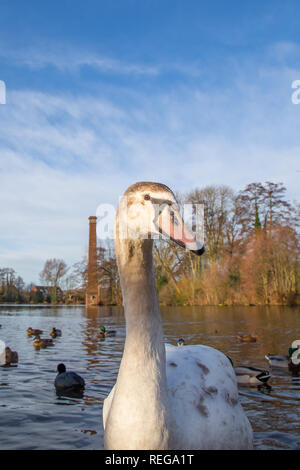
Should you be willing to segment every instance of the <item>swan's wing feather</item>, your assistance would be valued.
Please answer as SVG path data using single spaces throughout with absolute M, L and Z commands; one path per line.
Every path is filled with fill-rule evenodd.
M 115 390 L 115 384 L 114 386 L 107 397 L 106 398 L 103 403 L 103 424 L 104 430 L 106 425 L 106 424 L 109 413 Z
M 218 449 L 223 448 L 234 449 L 252 448 L 252 429 L 239 401 L 236 376 L 231 364 L 227 357 L 220 352 L 207 346 L 197 346 L 171 347 L 167 345 L 166 350 L 168 390 L 173 414 L 176 422 L 176 427 L 180 433 L 179 441 L 184 449 Z

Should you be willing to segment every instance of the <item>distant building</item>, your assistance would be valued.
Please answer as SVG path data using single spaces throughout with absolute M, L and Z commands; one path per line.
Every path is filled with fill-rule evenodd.
M 53 294 L 53 287 L 51 286 L 42 286 L 34 285 L 32 289 L 32 293 L 35 298 L 34 300 L 38 302 L 50 302 L 52 298 Z M 56 287 L 56 296 L 57 302 L 61 302 L 63 299 L 64 295 L 62 290 L 60 287 Z
M 68 304 L 84 304 L 85 302 L 85 290 L 83 289 L 73 289 L 66 291 L 64 294 L 64 302 Z

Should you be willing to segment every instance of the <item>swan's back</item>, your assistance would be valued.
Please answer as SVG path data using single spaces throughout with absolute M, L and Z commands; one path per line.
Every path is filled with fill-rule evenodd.
M 166 345 L 167 377 L 169 395 L 173 417 L 176 423 L 176 439 L 175 448 L 180 449 L 248 449 L 253 447 L 253 433 L 249 422 L 241 406 L 239 400 L 236 376 L 228 358 L 220 352 L 207 346 L 195 345 L 180 347 Z
M 227 357 L 219 351 L 207 346 L 201 345 L 179 347 L 166 344 L 166 366 L 168 390 L 172 413 L 176 427 L 176 441 L 174 445 L 174 449 L 253 449 L 253 434 L 252 429 L 239 401 L 236 375 Z M 115 390 L 115 385 L 103 403 L 103 424 L 105 429 Z

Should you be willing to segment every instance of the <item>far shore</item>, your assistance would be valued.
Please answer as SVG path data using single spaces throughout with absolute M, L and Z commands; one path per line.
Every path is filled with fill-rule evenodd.
M 190 307 L 248 307 L 284 307 L 282 306 L 294 308 L 299 307 L 300 303 L 290 304 L 281 304 L 277 303 L 271 304 L 218 304 L 214 304 L 188 305 L 180 304 L 176 305 L 172 304 L 160 303 L 160 307 L 177 307 L 181 308 Z M 66 304 L 58 303 L 60 304 L 46 303 L 25 304 L 15 303 L 0 303 L 0 307 L 43 307 L 47 308 L 58 307 L 81 307 L 86 305 L 84 303 L 70 304 Z M 94 305 L 87 307 L 89 308 L 112 307 L 122 307 L 122 305 L 112 304 L 106 305 L 102 304 L 100 305 Z

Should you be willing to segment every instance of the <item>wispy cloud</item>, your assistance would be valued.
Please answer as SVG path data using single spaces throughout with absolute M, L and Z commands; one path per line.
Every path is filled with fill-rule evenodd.
M 158 61 L 147 63 L 145 61 L 133 62 L 128 59 L 122 60 L 89 50 L 77 49 L 70 47 L 63 43 L 59 44 L 55 44 L 51 43 L 51 46 L 45 47 L 41 46 L 37 48 L 36 46 L 26 48 L 10 49 L 0 42 L 0 58 L 12 66 L 23 67 L 37 71 L 48 67 L 52 67 L 61 72 L 73 73 L 78 72 L 85 67 L 88 67 L 95 72 L 106 74 L 154 78 L 171 72 L 180 75 L 192 77 L 200 77 L 203 73 L 203 67 L 199 60 L 184 62 L 181 60 L 173 61 Z
M 34 47 L 24 49 L 12 50 L 0 45 L 0 56 L 3 59 L 16 66 L 25 66 L 32 69 L 41 69 L 49 66 L 54 67 L 60 71 L 65 72 L 72 72 L 77 71 L 83 67 L 90 67 L 103 73 L 108 73 L 124 75 L 141 75 L 156 76 L 160 71 L 159 66 L 128 62 L 105 56 L 91 51 L 77 50 L 73 48 L 69 48 L 64 44 L 57 44 L 55 49 L 53 45 L 49 48 L 42 49 Z
M 298 165 L 300 150 L 298 125 L 300 113 L 300 107 L 291 103 L 291 81 L 300 77 L 297 70 L 287 67 L 257 67 L 253 73 L 253 64 L 237 68 L 231 84 L 208 88 L 200 84 L 188 87 L 182 83 L 168 91 L 153 91 L 147 95 L 144 91 L 114 87 L 114 98 L 109 98 L 103 89 L 101 93 L 84 92 L 52 93 L 8 90 L 7 105 L 0 107 L 0 168 L 1 186 L 0 199 L 1 211 L 0 226 L 1 242 L 0 265 L 12 266 L 28 281 L 36 281 L 46 257 L 62 257 L 70 264 L 81 258 L 87 245 L 88 216 L 94 214 L 100 202 L 116 203 L 127 186 L 139 180 L 152 180 L 166 183 L 175 190 L 183 191 L 208 184 L 227 184 L 238 190 L 251 181 L 283 181 L 288 188 L 290 198 L 300 199 Z

